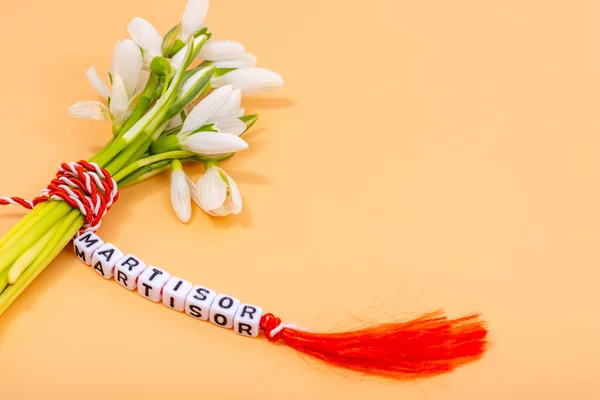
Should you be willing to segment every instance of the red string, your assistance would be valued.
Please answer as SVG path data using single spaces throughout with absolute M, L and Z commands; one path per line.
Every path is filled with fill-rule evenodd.
M 280 339 L 290 347 L 336 366 L 369 374 L 388 376 L 397 379 L 411 379 L 439 374 L 450 371 L 457 367 L 478 359 L 485 353 L 487 330 L 486 325 L 477 314 L 451 320 L 446 317 L 443 312 L 437 311 L 408 322 L 388 323 L 353 331 L 333 333 L 315 333 L 287 327 L 272 336 L 271 333 L 280 326 L 281 320 L 272 314 L 267 314 L 262 317 L 260 326 L 268 339 L 273 342 Z
M 43 190 L 41 195 L 32 200 L 28 200 L 18 197 L 0 197 L 0 205 L 19 205 L 28 209 L 33 209 L 36 205 L 49 200 L 62 200 L 75 209 L 79 209 L 86 219 L 81 231 L 95 231 L 100 225 L 102 218 L 118 198 L 117 183 L 106 170 L 93 163 L 85 161 L 65 163 L 60 165 L 56 176 L 50 183 L 47 188 Z

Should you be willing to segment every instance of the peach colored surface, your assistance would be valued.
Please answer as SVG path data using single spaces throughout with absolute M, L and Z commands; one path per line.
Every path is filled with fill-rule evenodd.
M 258 56 L 260 65 L 280 72 L 286 80 L 284 91 L 245 100 L 245 108 L 262 116 L 249 138 L 251 149 L 223 164 L 242 189 L 246 209 L 241 216 L 216 221 L 196 210 L 190 225 L 181 225 L 170 210 L 167 175 L 122 191 L 121 200 L 106 218 L 100 232 L 104 239 L 180 276 L 259 305 L 289 321 L 317 330 L 353 327 L 358 320 L 377 321 L 392 314 L 402 319 L 443 306 L 452 317 L 477 309 L 489 320 L 493 347 L 482 361 L 441 377 L 413 382 L 392 382 L 332 369 L 265 340 L 251 340 L 166 309 L 101 278 L 65 250 L 0 319 L 0 386 L 2 399 L 194 399 L 599 399 L 600 354 L 598 308 L 600 304 L 600 16 L 595 1 L 411 1 L 397 0 L 345 1 L 213 0 L 207 23 L 219 38 L 239 40 Z M 115 41 L 126 36 L 126 24 L 134 15 L 148 18 L 164 33 L 180 16 L 185 1 L 133 0 L 64 0 L 3 1 L 0 6 L 1 78 L 0 194 L 34 197 L 54 174 L 57 163 L 91 156 L 110 136 L 110 125 L 69 119 L 65 110 L 76 100 L 95 97 L 84 76 L 89 65 L 107 70 Z M 0 209 L 0 232 L 5 232 L 24 213 L 17 208 Z M 188 170 L 197 179 L 203 168 Z

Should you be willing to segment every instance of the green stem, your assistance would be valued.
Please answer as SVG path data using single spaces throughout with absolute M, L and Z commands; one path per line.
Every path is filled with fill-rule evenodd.
M 123 134 L 133 127 L 142 117 L 146 112 L 148 108 L 151 104 L 157 87 L 160 79 L 160 77 L 154 73 L 151 73 L 147 84 L 134 110 L 121 131 Z
M 0 314 L 2 314 L 19 295 L 44 269 L 63 249 L 77 232 L 83 224 L 84 219 L 78 210 L 72 210 L 71 214 L 63 220 L 57 233 L 20 277 L 15 284 L 7 287 L 0 295 Z
M 135 173 L 127 177 L 120 182 L 119 183 L 119 187 L 126 187 L 143 181 L 153 177 L 162 173 L 169 170 L 170 166 L 170 160 L 164 160 L 155 164 L 148 166 L 142 168 Z
M 190 152 L 184 151 L 171 151 L 173 152 L 168 152 L 154 155 L 141 159 L 130 164 L 112 177 L 118 182 L 129 175 L 135 172 L 139 169 L 162 160 L 167 160 L 183 158 L 190 157 L 195 154 Z
M 20 229 L 28 225 L 30 221 L 34 221 L 38 218 L 41 211 L 51 204 L 55 206 L 55 202 L 43 202 L 37 206 L 23 217 L 0 239 L 0 254 L 3 247 L 8 241 L 20 232 L 24 232 L 25 231 Z
M 28 249 L 14 262 L 9 270 L 9 284 L 14 284 L 20 276 L 49 242 L 56 233 L 59 228 L 60 224 L 56 224 L 46 232 L 35 244 Z
M 25 251 L 31 246 L 50 228 L 73 209 L 66 203 L 62 201 L 58 201 L 54 211 L 45 216 L 45 218 L 39 220 L 36 225 L 31 227 L 31 229 L 24 230 L 25 234 L 13 245 L 9 247 L 7 245 L 6 251 L 0 255 L 0 272 L 7 268 Z

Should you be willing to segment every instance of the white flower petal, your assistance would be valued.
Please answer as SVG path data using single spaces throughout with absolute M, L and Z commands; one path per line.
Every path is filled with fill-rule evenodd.
M 204 60 L 209 60 L 214 61 L 236 59 L 241 57 L 245 54 L 245 49 L 243 45 L 237 42 L 226 40 L 210 40 L 203 46 L 198 55 L 198 57 Z
M 215 113 L 210 120 L 213 121 L 227 117 L 233 116 L 241 106 L 242 98 L 242 92 L 238 89 L 234 89 L 227 100 Z
M 162 44 L 162 38 L 156 29 L 147 21 L 141 18 L 136 17 L 129 23 L 128 28 L 129 33 L 132 38 L 141 48 L 150 53 L 152 57 L 161 56 L 162 54 L 161 48 Z
M 247 128 L 245 123 L 236 117 L 224 117 L 224 118 L 216 120 L 216 128 L 222 133 L 227 133 L 232 134 L 238 136 L 245 132 Z
M 278 74 L 267 69 L 261 68 L 246 68 L 242 69 L 239 69 L 229 72 L 222 76 L 212 79 L 212 83 L 213 87 L 218 87 L 226 85 L 231 85 L 237 88 L 241 89 L 242 93 L 247 94 L 252 94 L 275 90 L 283 86 L 284 82 L 282 77 Z
M 187 44 L 173 56 L 171 60 L 171 65 L 174 70 L 179 70 L 182 66 L 185 59 L 185 56 L 189 46 Z M 206 40 L 206 35 L 201 35 L 194 39 L 194 49 L 196 49 L 200 44 Z
M 198 205 L 205 211 L 210 211 L 221 207 L 227 198 L 228 186 L 220 174 L 220 168 L 216 167 L 211 167 L 206 172 L 199 180 L 196 185 L 196 197 L 198 201 Z
M 131 39 L 125 39 L 127 40 L 120 41 L 116 44 L 112 62 L 112 74 L 114 75 L 118 72 L 122 79 L 128 95 L 128 98 L 132 98 L 135 94 L 136 88 L 140 80 L 143 64 L 142 54 L 138 46 Z
M 227 176 L 230 189 L 230 194 L 227 200 L 231 200 L 231 205 L 230 212 L 235 215 L 239 214 L 242 210 L 242 199 L 241 194 L 234 180 L 228 175 Z
M 244 116 L 245 112 L 245 109 L 243 108 L 239 108 L 234 114 L 234 116 L 239 118 L 240 117 Z
M 141 74 L 135 89 L 136 93 L 139 93 L 143 91 L 147 84 L 149 80 L 150 75 L 150 71 L 144 70 L 142 70 Z
M 198 154 L 209 156 L 235 152 L 247 149 L 248 145 L 244 140 L 235 135 L 224 133 L 202 131 L 184 138 L 180 142 L 181 148 Z
M 191 194 L 190 187 L 188 184 L 188 179 L 184 171 L 180 169 L 177 169 L 171 172 L 170 189 L 170 194 L 171 204 L 177 216 L 181 222 L 186 223 L 191 219 Z
M 219 68 L 237 68 L 235 69 L 242 68 L 248 68 L 256 66 L 257 58 L 251 53 L 245 53 L 242 57 L 234 59 L 215 61 L 214 64 Z
M 185 42 L 198 31 L 202 29 L 202 25 L 208 12 L 209 4 L 209 0 L 188 0 L 186 7 L 181 20 L 181 30 L 179 39 Z
M 114 118 L 116 123 L 123 123 L 127 115 L 128 105 L 127 91 L 126 90 L 122 79 L 118 71 L 113 77 L 113 85 L 110 104 L 110 111 Z
M 214 91 L 202 100 L 192 111 L 187 117 L 182 128 L 182 133 L 191 132 L 199 128 L 206 123 L 227 100 L 233 90 L 233 86 L 224 86 Z
M 70 107 L 68 111 L 69 115 L 76 118 L 80 118 L 90 120 L 98 120 L 102 121 L 106 120 L 110 120 L 110 115 L 108 110 L 104 104 L 100 102 L 92 101 L 79 101 Z
M 88 80 L 92 87 L 102 98 L 106 100 L 110 95 L 110 90 L 104 81 L 100 77 L 94 67 L 90 67 L 87 72 L 87 76 Z
M 226 180 L 227 191 L 226 198 L 219 207 L 214 208 L 205 210 L 209 215 L 217 217 L 223 217 L 232 214 L 239 214 L 242 210 L 242 200 L 241 195 L 237 186 L 234 180 L 223 170 L 219 168 L 221 178 L 222 180 L 224 176 Z M 217 204 L 216 200 L 214 204 Z

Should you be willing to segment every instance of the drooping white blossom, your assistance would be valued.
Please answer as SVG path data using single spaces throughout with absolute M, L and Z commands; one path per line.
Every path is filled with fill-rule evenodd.
M 172 207 L 180 221 L 187 224 L 191 218 L 191 189 L 188 183 L 189 179 L 183 170 L 180 165 L 171 171 L 170 185 L 170 198 Z
M 242 209 L 242 200 L 240 192 L 234 180 L 221 168 L 214 166 L 207 169 L 206 173 L 200 178 L 196 185 L 193 198 L 200 208 L 210 215 L 220 217 L 226 216 L 230 214 L 239 214 Z

